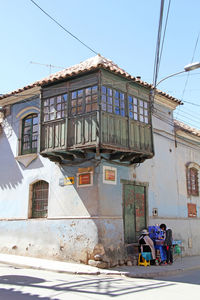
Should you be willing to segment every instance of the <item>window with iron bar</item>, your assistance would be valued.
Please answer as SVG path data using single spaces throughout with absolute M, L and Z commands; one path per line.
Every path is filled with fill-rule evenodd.
M 48 197 L 49 185 L 46 181 L 40 180 L 42 181 L 39 181 L 34 184 L 33 183 L 32 198 L 32 218 L 43 218 L 47 217 L 48 211 Z
M 196 168 L 192 167 L 193 168 L 187 168 L 187 189 L 188 195 L 197 196 L 199 196 L 199 192 L 198 177 L 198 170 Z

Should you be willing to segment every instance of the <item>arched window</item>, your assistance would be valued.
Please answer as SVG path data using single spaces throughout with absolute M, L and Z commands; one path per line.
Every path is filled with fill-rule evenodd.
M 38 138 L 38 115 L 36 114 L 32 114 L 30 115 L 29 115 L 22 120 L 22 137 L 21 142 L 22 140 L 21 147 L 21 154 L 35 153 L 37 152 Z
M 32 185 L 32 201 L 31 217 L 34 218 L 43 218 L 47 217 L 48 213 L 48 194 L 49 186 L 48 182 L 41 180 L 39 181 L 38 181 Z
M 198 169 L 197 169 L 194 167 L 188 167 L 187 170 L 187 189 L 188 195 L 197 196 L 199 195 L 199 191 L 198 178 Z

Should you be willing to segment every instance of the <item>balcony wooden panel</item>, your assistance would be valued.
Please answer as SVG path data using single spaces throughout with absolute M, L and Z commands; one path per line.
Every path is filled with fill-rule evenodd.
M 148 124 L 143 124 L 135 121 L 131 121 L 130 124 L 130 145 L 131 149 L 141 151 L 145 151 L 152 152 L 151 131 L 151 126 Z
M 102 139 L 102 144 L 104 145 L 109 144 L 107 145 L 112 145 L 116 147 L 125 148 L 128 146 L 128 121 L 126 117 L 124 117 L 113 115 L 106 113 L 102 113 L 101 121 Z
M 97 119 L 96 112 L 94 113 L 82 116 L 71 118 L 69 119 L 68 124 L 68 143 L 67 147 L 79 147 L 87 145 L 92 145 L 96 146 L 97 136 Z
M 66 148 L 66 135 L 65 120 L 59 120 L 59 121 L 48 123 L 43 124 L 42 129 L 41 149 L 41 151 L 46 150 L 46 151 L 50 149 L 62 149 Z

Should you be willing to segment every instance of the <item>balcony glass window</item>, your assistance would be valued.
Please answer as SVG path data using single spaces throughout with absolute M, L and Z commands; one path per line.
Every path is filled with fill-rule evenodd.
M 68 96 L 67 94 L 63 94 L 58 96 L 49 98 L 44 100 L 43 105 L 43 121 L 45 122 L 54 120 L 62 118 L 64 118 L 66 114 L 67 106 L 67 102 Z
M 107 112 L 116 114 L 117 115 L 125 116 L 125 98 L 124 93 L 120 92 L 120 91 L 103 86 L 102 85 L 101 92 L 101 106 L 102 110 Z
M 81 114 L 86 112 L 86 113 L 97 110 L 98 108 L 98 88 L 95 84 L 95 86 L 88 87 L 86 88 L 71 92 L 71 111 L 70 109 L 71 115 L 76 115 Z
M 140 121 L 140 122 L 148 124 L 149 122 L 149 106 L 148 102 L 141 100 L 135 97 L 129 95 L 128 97 L 128 101 L 129 105 L 128 104 L 129 111 L 129 115 L 130 119 L 132 119 L 136 121 Z

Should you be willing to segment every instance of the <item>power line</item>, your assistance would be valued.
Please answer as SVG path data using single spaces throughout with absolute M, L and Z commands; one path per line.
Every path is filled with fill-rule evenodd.
M 200 32 L 199 31 L 197 38 L 194 49 L 192 58 L 191 63 L 193 62 L 197 46 L 199 39 Z M 190 74 L 190 72 L 188 72 L 185 84 L 182 95 L 182 98 L 180 99 L 183 99 L 185 92 L 188 82 Z
M 70 35 L 79 42 L 83 45 L 88 49 L 94 53 L 94 54 L 98 55 L 99 54 L 85 43 L 82 41 L 68 30 L 57 21 L 44 10 L 34 1 L 33 0 L 29 0 L 37 7 L 47 16 L 61 28 L 67 33 Z
M 158 28 L 157 40 L 156 47 L 155 57 L 154 66 L 153 81 L 153 85 L 156 86 L 158 74 L 160 61 L 160 45 L 162 30 L 163 13 L 164 9 L 164 0 L 161 0 L 160 13 L 159 23 Z
M 199 114 L 197 117 L 195 116 L 194 112 L 193 112 L 189 110 L 189 112 L 187 111 L 188 112 L 181 110 L 180 111 L 181 113 L 187 115 L 188 115 L 195 118 L 196 119 L 197 118 L 199 121 Z M 190 114 L 190 112 L 191 112 L 191 113 Z
M 197 123 L 199 123 L 200 119 L 199 120 L 199 116 L 195 116 L 194 114 L 191 114 L 187 112 L 183 111 L 180 112 L 183 114 L 180 114 L 181 116 L 186 115 L 183 117 L 187 117 L 186 116 L 191 119 L 190 117 L 194 118 L 192 120 Z M 161 110 L 157 108 L 156 107 L 155 112 L 158 112 L 162 115 L 166 117 L 167 117 L 166 114 L 166 113 Z
M 200 107 L 200 105 L 189 101 L 184 100 L 183 103 L 191 104 L 191 105 L 195 106 Z
M 174 127 L 174 120 L 167 117 L 164 113 L 165 112 L 157 112 L 155 109 L 155 112 L 153 114 L 154 117 L 162 121 L 166 124 L 172 127 Z M 183 116 L 182 118 L 180 117 L 176 119 L 178 119 L 185 124 L 192 127 L 197 129 L 197 124 L 200 124 L 200 123 L 190 118 Z M 187 118 L 187 120 L 184 119 Z M 199 125 L 198 127 L 200 127 Z
M 200 124 L 200 121 L 193 118 L 187 117 L 189 116 L 184 116 L 183 114 L 179 114 L 181 118 L 182 117 L 184 119 L 190 120 L 191 121 L 195 123 L 196 124 Z
M 171 0 L 169 0 L 168 6 L 166 19 L 165 24 L 165 26 L 163 36 L 161 48 L 159 62 L 159 66 L 160 68 L 160 63 L 162 55 L 164 43 L 166 31 L 168 20 L 169 13 L 171 2 Z
M 185 94 L 186 88 L 189 80 L 190 72 L 189 73 L 188 71 L 187 76 L 183 90 L 181 99 L 182 101 Z M 199 38 L 200 33 L 199 31 L 197 38 L 194 49 L 191 61 L 191 63 L 193 62 L 197 46 Z M 180 109 L 180 106 L 178 110 L 177 109 L 176 117 L 178 117 Z
M 200 128 L 200 125 L 199 127 L 198 129 L 195 125 L 194 127 L 194 123 L 186 121 L 181 118 L 176 119 L 178 120 L 184 123 L 184 124 L 189 126 L 193 128 L 194 129 L 199 130 L 200 130 L 199 128 Z
M 173 125 L 173 119 L 167 117 L 167 115 L 162 111 L 158 109 L 155 109 L 155 110 L 153 114 L 154 116 L 159 117 L 163 121 L 170 125 Z M 186 116 L 182 114 L 179 115 L 182 116 L 178 119 L 184 119 L 184 123 L 188 123 L 188 120 L 193 122 L 193 126 L 195 127 L 200 124 L 200 121 L 198 117 L 195 118 L 194 116 L 186 113 Z

